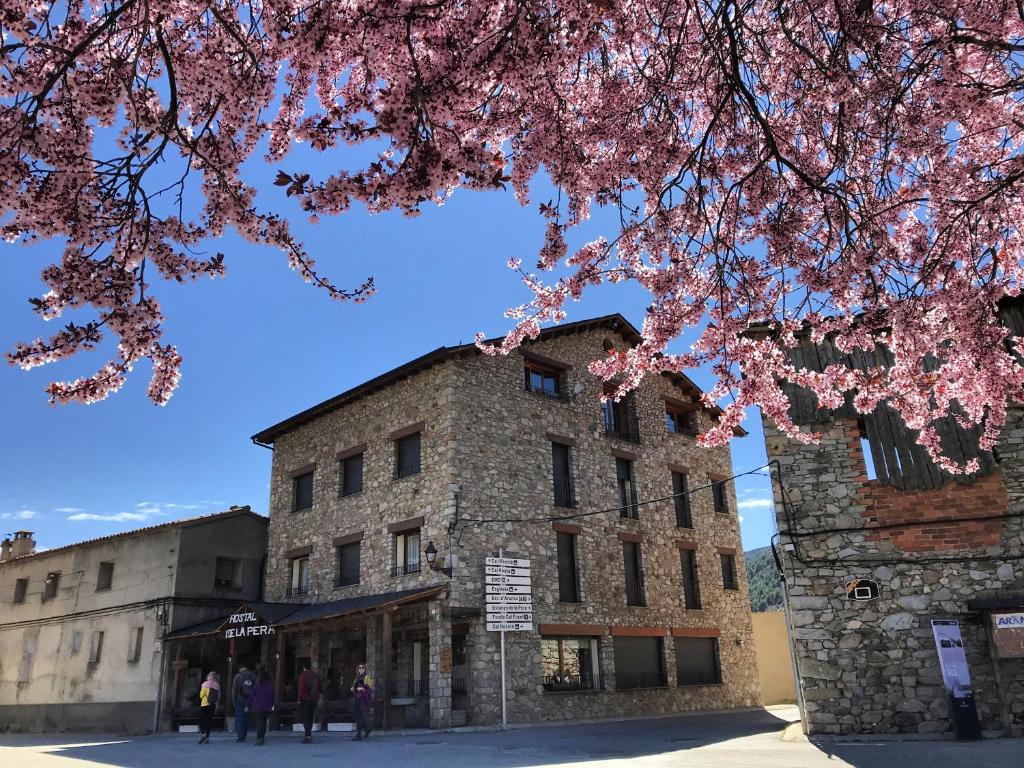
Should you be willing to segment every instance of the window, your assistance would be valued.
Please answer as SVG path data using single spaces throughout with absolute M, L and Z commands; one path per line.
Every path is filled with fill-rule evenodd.
M 89 664 L 94 664 L 99 663 L 101 659 L 104 635 L 104 631 L 95 631 L 92 633 L 89 658 Z
M 676 522 L 676 526 L 682 528 L 692 528 L 693 526 L 689 495 L 688 490 L 688 474 L 672 471 L 672 482 Z
M 287 593 L 288 596 L 297 595 L 303 595 L 308 593 L 309 585 L 309 554 L 295 557 L 290 560 L 290 583 Z
M 338 559 L 337 570 L 336 587 L 349 586 L 359 584 L 360 578 L 360 541 L 343 544 L 337 547 L 337 555 Z
M 723 588 L 730 590 L 739 590 L 736 568 L 736 559 L 734 555 L 730 554 L 720 553 L 723 582 Z
M 404 531 L 394 534 L 394 542 L 395 562 L 392 572 L 393 576 L 416 573 L 420 572 L 420 532 L 418 528 Z
M 47 574 L 42 595 L 42 601 L 45 602 L 55 598 L 58 591 L 61 573 L 59 572 L 51 572 Z
M 71 655 L 76 655 L 81 652 L 82 634 L 80 631 L 73 631 L 71 639 L 71 650 L 70 648 Z
M 696 413 L 693 411 L 688 411 L 681 408 L 666 404 L 665 421 L 666 427 L 669 432 L 686 435 L 692 437 L 696 437 L 699 431 L 697 426 Z
M 141 658 L 144 627 L 135 627 L 129 636 L 128 663 L 137 663 Z
M 18 675 L 18 683 L 22 685 L 29 684 L 32 680 L 32 670 L 35 656 L 37 652 L 38 646 L 39 629 L 26 629 L 23 634 L 22 641 L 23 646 Z
M 525 387 L 526 391 L 558 399 L 562 394 L 561 377 L 561 372 L 557 369 L 532 361 L 525 363 L 524 370 Z
M 659 637 L 614 637 L 614 644 L 616 689 L 623 690 L 642 688 L 663 687 L 667 685 L 663 656 L 663 639 Z
M 541 637 L 543 687 L 545 691 L 553 692 L 562 691 L 599 690 L 603 687 L 600 674 L 597 637 Z
M 576 552 L 576 534 L 558 531 L 556 535 L 557 541 L 557 559 L 559 590 L 559 602 L 574 603 L 579 602 L 578 574 Z
M 681 637 L 675 639 L 677 682 L 678 686 L 718 684 L 722 682 L 719 659 L 718 638 Z
M 569 508 L 575 507 L 575 501 L 573 491 L 571 475 L 571 450 L 569 445 L 553 442 L 552 449 L 554 496 L 554 506 Z
M 645 606 L 645 599 L 640 545 L 638 542 L 624 541 L 623 547 L 626 599 L 626 605 L 641 607 Z
M 714 481 L 712 485 L 713 498 L 714 502 L 714 511 L 717 513 L 728 513 L 728 509 L 726 491 L 726 485 L 725 481 Z
M 363 454 L 359 453 L 341 460 L 341 483 L 340 496 L 350 496 L 356 494 L 361 493 L 363 489 Z
M 312 470 L 293 478 L 293 511 L 300 511 L 311 509 L 313 505 L 313 485 L 314 473 Z
M 421 471 L 421 434 L 418 432 L 395 440 L 395 465 L 394 478 L 398 479 L 417 474 Z
M 238 576 L 240 560 L 232 558 L 220 557 L 216 557 L 214 586 L 221 588 L 236 588 L 240 586 L 240 580 Z
M 97 575 L 96 590 L 97 592 L 111 589 L 114 571 L 114 562 L 100 562 Z
M 610 399 L 617 388 L 613 386 L 605 389 L 604 394 L 608 399 L 604 401 L 603 406 L 604 421 L 606 433 L 633 442 L 639 442 L 638 422 L 635 411 L 635 399 L 633 393 L 628 393 L 618 401 Z
M 695 550 L 683 549 L 681 553 L 681 564 L 683 588 L 684 607 L 689 610 L 698 610 L 702 608 Z
M 621 458 L 616 458 L 616 480 L 619 494 L 620 510 L 620 517 L 637 519 L 639 513 L 637 496 L 633 471 L 633 461 Z
M 13 599 L 13 604 L 19 604 L 25 602 L 28 585 L 28 579 L 23 578 L 16 580 Z

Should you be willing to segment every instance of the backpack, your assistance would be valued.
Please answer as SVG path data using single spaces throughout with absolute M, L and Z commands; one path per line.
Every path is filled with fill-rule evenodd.
M 211 687 L 208 691 L 207 696 L 207 706 L 216 706 L 219 700 L 219 690 Z
M 250 697 L 254 684 L 253 678 L 251 676 L 247 676 L 242 680 L 241 687 L 241 692 L 242 698 L 248 699 Z

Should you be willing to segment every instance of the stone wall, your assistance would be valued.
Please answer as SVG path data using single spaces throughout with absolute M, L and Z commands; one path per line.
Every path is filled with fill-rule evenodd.
M 995 473 L 968 483 L 948 480 L 939 490 L 903 492 L 868 479 L 856 420 L 848 419 L 813 425 L 822 437 L 817 445 L 801 445 L 783 436 L 769 420 L 764 423 L 768 457 L 778 461 L 781 478 L 773 476 L 777 519 L 782 541 L 791 620 L 808 727 L 811 733 L 940 733 L 952 730 L 949 711 L 930 623 L 934 618 L 959 620 L 981 721 L 985 730 L 1024 732 L 1024 663 L 1016 659 L 999 661 L 1002 685 L 998 686 L 981 613 L 968 609 L 968 602 L 981 597 L 1020 595 L 1024 584 L 1020 560 L 1024 545 L 1024 527 L 1019 516 L 1024 506 L 1024 420 L 1017 410 L 997 446 L 1001 464 Z M 866 602 L 849 601 L 844 584 L 854 578 L 872 578 L 880 584 L 880 598 Z

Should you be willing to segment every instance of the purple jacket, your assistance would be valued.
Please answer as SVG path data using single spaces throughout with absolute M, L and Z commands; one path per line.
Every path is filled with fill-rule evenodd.
M 253 689 L 248 702 L 249 709 L 254 712 L 269 712 L 273 709 L 275 702 L 275 695 L 273 686 L 270 681 L 257 683 Z

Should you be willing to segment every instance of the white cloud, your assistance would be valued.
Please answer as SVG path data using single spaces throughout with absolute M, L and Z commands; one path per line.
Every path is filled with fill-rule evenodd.
M 740 523 L 743 523 L 745 519 L 744 516 L 741 515 L 737 517 Z
M 83 508 L 71 507 L 56 507 L 54 511 L 65 514 L 72 514 L 82 512 L 85 510 Z
M 148 520 L 150 516 L 147 512 L 120 512 L 122 513 L 110 514 L 78 513 L 69 516 L 67 519 L 73 521 L 90 521 L 123 522 L 132 521 L 139 522 Z
M 0 514 L 0 519 L 15 519 L 26 520 L 35 518 L 37 515 L 36 511 L 27 509 L 23 509 L 13 513 L 4 513 Z
M 755 498 L 753 499 L 747 499 L 739 501 L 737 505 L 739 509 L 769 509 L 773 507 L 773 500 L 766 498 Z

